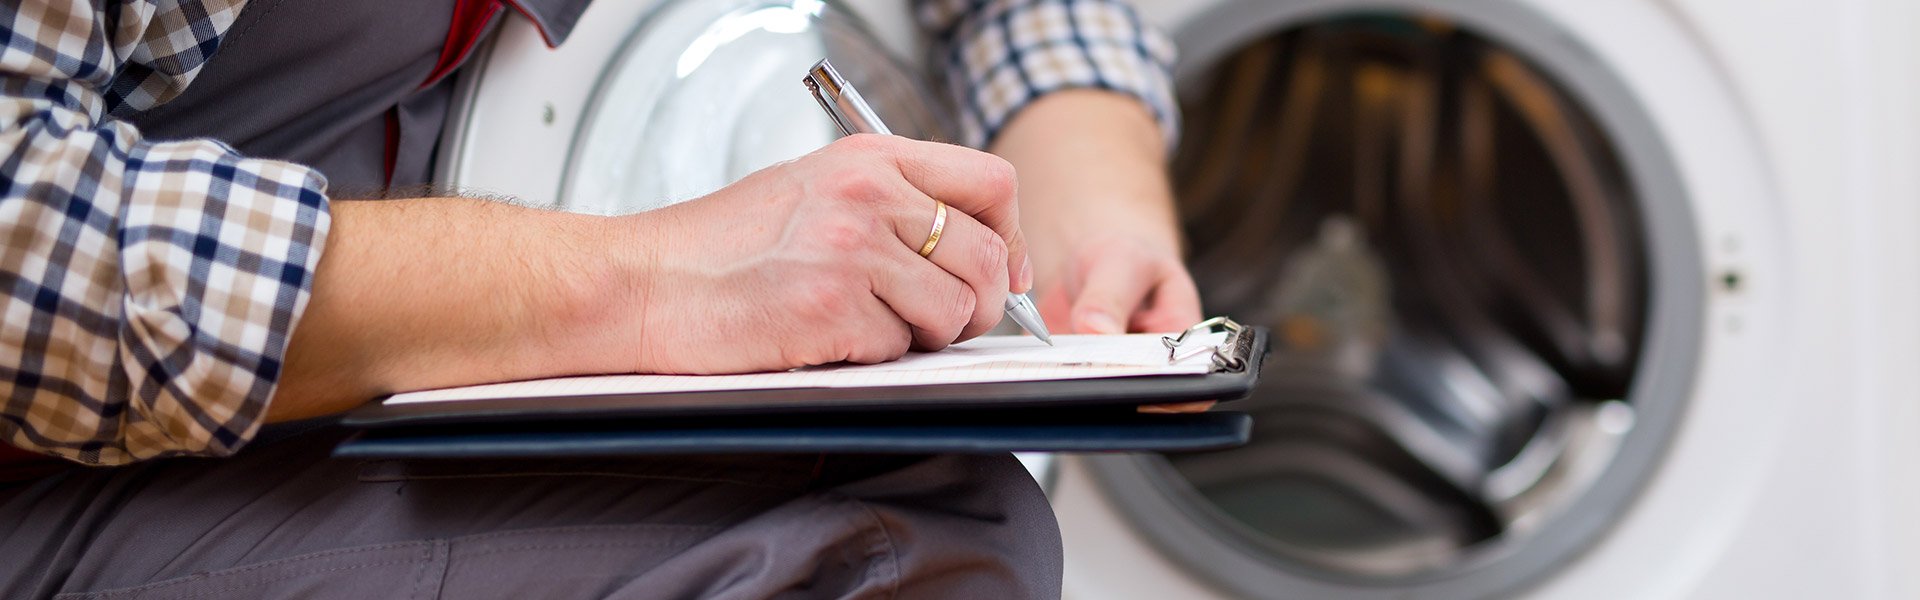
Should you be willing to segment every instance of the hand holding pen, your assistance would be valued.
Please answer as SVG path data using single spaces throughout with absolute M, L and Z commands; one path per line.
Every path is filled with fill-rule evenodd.
M 855 88 L 837 72 L 828 61 L 823 59 L 810 68 L 803 82 L 846 136 L 864 133 L 891 135 L 890 131 Z M 1050 334 L 1028 294 L 1009 292 L 1003 305 L 1006 314 L 1038 339 L 1051 345 Z M 922 258 L 932 258 L 945 234 L 949 217 L 948 204 L 935 198 L 932 222 L 926 241 L 917 248 Z M 1023 258 L 1021 272 L 1014 276 L 1025 288 L 1031 285 L 1031 262 Z M 1010 245 L 1019 243 L 1017 232 L 1011 231 L 1006 241 Z
M 982 334 L 1002 321 L 1008 291 L 1029 289 L 1033 277 L 1020 231 L 1014 170 L 1005 159 L 974 149 L 895 136 L 859 135 L 841 139 L 796 159 L 772 165 L 698 199 L 606 220 L 608 231 L 570 243 L 617 249 L 606 254 L 610 268 L 581 270 L 606 276 L 559 278 L 556 287 L 592 288 L 602 284 L 629 291 L 587 295 L 614 298 L 608 305 L 627 308 L 602 314 L 597 305 L 569 313 L 569 319 L 604 324 L 611 338 L 638 345 L 627 354 L 635 366 L 614 371 L 673 374 L 714 374 L 776 371 L 839 362 L 872 363 L 895 360 L 910 350 L 933 351 Z M 938 240 L 928 241 L 942 203 L 949 206 Z

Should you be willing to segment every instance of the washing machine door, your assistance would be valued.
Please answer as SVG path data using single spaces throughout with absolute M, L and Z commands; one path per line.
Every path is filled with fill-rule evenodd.
M 761 168 L 812 151 L 840 136 L 800 81 L 812 63 L 826 57 L 857 86 L 898 134 L 926 139 L 951 139 L 949 126 L 918 70 L 899 58 L 899 45 L 888 46 L 851 7 L 808 0 L 672 0 L 657 2 L 594 2 L 564 45 L 549 49 L 531 24 L 513 17 L 463 74 L 436 172 L 441 183 L 474 195 L 509 196 L 518 202 L 591 214 L 624 214 L 652 209 L 704 195 Z M 911 28 L 893 13 L 870 11 L 895 18 L 890 27 Z
M 1255 395 L 1232 406 L 1255 415 L 1253 441 L 1245 448 L 1191 455 L 1090 457 L 1067 460 L 1053 496 L 1066 540 L 1070 597 L 1148 597 L 1473 598 L 1511 596 L 1571 570 L 1582 552 L 1603 540 L 1657 472 L 1689 408 L 1746 400 L 1698 393 L 1741 385 L 1734 376 L 1701 383 L 1710 361 L 1753 360 L 1751 339 L 1709 327 L 1708 307 L 1746 309 L 1742 276 L 1708 278 L 1701 232 L 1737 228 L 1757 210 L 1730 217 L 1719 196 L 1692 193 L 1730 184 L 1755 197 L 1766 172 L 1721 137 L 1744 131 L 1738 122 L 1704 127 L 1699 115 L 1739 113 L 1683 31 L 1648 3 L 1562 3 L 1525 0 L 1217 0 L 1150 7 L 1149 14 L 1183 14 L 1171 30 L 1179 46 L 1184 138 L 1172 167 L 1179 208 L 1205 310 L 1272 327 L 1275 346 Z

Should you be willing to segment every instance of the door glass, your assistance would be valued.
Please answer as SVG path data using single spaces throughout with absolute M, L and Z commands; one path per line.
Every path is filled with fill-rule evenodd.
M 857 87 L 897 134 L 924 139 L 947 139 L 933 99 L 916 73 L 900 62 L 845 8 L 811 0 L 681 0 L 665 2 L 642 22 L 599 83 L 568 163 L 568 175 L 561 194 L 563 208 L 577 212 L 619 214 L 647 210 L 705 195 L 758 169 L 808 153 L 838 138 L 840 134 L 800 82 L 810 65 L 826 57 Z
M 1239 535 L 1284 558 L 1347 574 L 1399 577 L 1459 562 L 1471 546 L 1500 536 L 1522 534 L 1585 489 L 1632 425 L 1634 409 L 1626 399 L 1643 333 L 1648 281 L 1636 204 L 1622 167 L 1590 116 L 1527 60 L 1441 19 L 1358 15 L 1315 22 L 1252 43 L 1214 66 L 1185 104 L 1185 134 L 1174 169 L 1183 223 L 1192 245 L 1192 265 L 1210 314 L 1228 314 L 1273 328 L 1275 343 L 1257 394 L 1231 408 L 1255 413 L 1253 444 L 1230 451 L 1168 457 L 1173 467 Z

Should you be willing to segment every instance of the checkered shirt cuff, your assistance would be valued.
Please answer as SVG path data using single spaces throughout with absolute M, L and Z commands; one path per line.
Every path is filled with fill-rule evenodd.
M 1158 31 L 1144 25 L 1134 8 L 1119 0 L 922 0 L 917 8 L 919 22 L 934 34 L 934 60 L 946 65 L 946 85 L 960 110 L 961 133 L 966 144 L 984 148 L 1021 109 L 1049 92 L 1075 88 L 1103 89 L 1133 95 L 1151 110 L 1171 148 L 1178 139 L 1178 111 L 1170 76 L 1176 50 Z
M 144 141 L 133 127 L 105 116 L 116 107 L 157 102 L 183 88 L 238 8 L 238 3 L 153 2 L 30 3 L 0 8 L 0 26 L 12 41 L 0 50 L 0 287 L 0 439 L 17 446 L 90 464 L 112 464 L 176 454 L 223 455 L 237 450 L 258 428 L 279 377 L 289 337 L 307 301 L 329 225 L 324 178 L 304 166 L 242 157 L 224 144 L 208 140 Z M 111 93 L 127 77 L 135 81 L 124 95 Z

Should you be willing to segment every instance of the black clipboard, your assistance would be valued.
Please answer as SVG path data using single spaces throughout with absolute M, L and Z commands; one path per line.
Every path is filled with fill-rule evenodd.
M 1211 353 L 1212 371 L 1204 374 L 858 388 L 799 388 L 467 400 L 454 403 L 370 405 L 347 414 L 342 425 L 365 430 L 336 449 L 337 457 L 442 458 L 492 456 L 587 456 L 703 452 L 979 452 L 1024 451 L 1168 451 L 1217 449 L 1246 443 L 1251 419 L 1244 414 L 1218 411 L 1193 415 L 1136 414 L 1141 405 L 1242 399 L 1252 392 L 1269 343 L 1266 328 L 1242 326 L 1227 318 L 1213 318 L 1165 340 L 1172 359 Z M 1228 339 L 1216 348 L 1182 345 L 1189 333 L 1227 331 Z
M 619 420 L 615 421 L 403 427 L 366 430 L 338 446 L 333 455 L 344 458 L 409 458 L 434 459 L 584 457 L 671 454 L 1097 452 L 1130 451 L 1195 451 L 1231 448 L 1248 442 L 1252 420 L 1246 413 L 1223 411 L 1189 414 L 1142 414 L 1124 408 L 1116 410 L 914 412 L 905 415 L 861 413 L 793 417 Z

